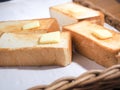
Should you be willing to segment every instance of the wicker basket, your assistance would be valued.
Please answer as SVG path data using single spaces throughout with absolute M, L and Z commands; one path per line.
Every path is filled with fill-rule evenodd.
M 78 77 L 74 78 L 76 77 L 67 77 L 61 78 L 55 81 L 49 85 L 42 85 L 33 87 L 27 90 L 117 90 L 115 89 L 120 90 L 120 65 L 116 65 L 114 66 L 113 66 L 109 68 L 102 71 L 103 70 L 92 70 L 87 72 L 83 74 Z

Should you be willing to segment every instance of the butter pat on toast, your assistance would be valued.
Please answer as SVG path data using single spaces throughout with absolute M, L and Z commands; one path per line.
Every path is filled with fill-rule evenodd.
M 36 20 L 37 21 L 30 22 L 32 23 L 28 23 L 24 25 L 23 26 L 23 30 L 28 30 L 36 28 L 40 28 L 40 22 Z
M 92 34 L 97 38 L 102 40 L 110 38 L 113 36 L 111 32 L 107 30 L 103 29 L 105 30 L 101 29 L 96 29 L 92 31 Z
M 120 33 L 118 32 L 112 31 L 114 30 L 110 30 L 106 28 L 105 28 L 102 26 L 95 24 L 92 23 L 87 21 L 83 21 L 75 24 L 69 25 L 63 27 L 63 31 L 70 31 L 72 35 L 73 42 L 75 46 L 75 49 L 81 54 L 85 56 L 90 59 L 91 59 L 100 64 L 106 67 L 109 67 L 116 64 L 120 64 L 120 54 L 117 53 L 120 53 Z M 97 32 L 96 36 L 92 34 L 95 33 Z
M 40 40 L 39 41 L 40 44 L 45 44 L 52 43 L 50 44 L 55 43 L 61 42 L 60 41 L 60 31 L 56 31 L 58 32 L 47 33 L 42 35 Z
M 40 38 L 41 40 L 42 34 L 36 33 L 32 34 L 8 33 L 3 33 L 0 38 L 0 66 L 32 66 L 49 65 L 54 65 L 65 66 L 71 63 L 72 54 L 71 49 L 71 37 L 69 32 L 64 32 L 60 33 L 60 41 L 56 43 L 56 42 L 51 44 L 51 40 L 50 42 L 48 39 L 46 44 L 43 44 L 39 43 Z M 57 33 L 50 32 L 54 34 L 53 35 Z
M 59 26 L 57 21 L 53 18 L 42 18 L 44 19 L 39 19 L 27 20 L 23 20 L 9 21 L 1 21 L 0 24 L 0 32 L 4 32 L 15 33 L 44 33 L 54 31 L 58 31 L 59 30 Z

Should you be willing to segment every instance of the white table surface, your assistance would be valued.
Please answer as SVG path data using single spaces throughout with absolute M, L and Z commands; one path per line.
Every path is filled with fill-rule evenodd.
M 74 54 L 73 57 L 73 62 L 69 65 L 65 67 L 53 66 L 49 66 L 31 67 L 0 67 L 0 90 L 25 90 L 33 86 L 43 84 L 48 84 L 61 77 L 68 76 L 74 76 L 76 77 L 89 70 L 94 69 L 104 69 L 103 67 L 99 65 L 92 61 L 91 61 L 84 57 L 78 54 Z M 29 19 L 38 18 L 46 18 L 50 17 L 49 14 L 49 7 L 54 5 L 66 2 L 70 2 L 72 0 L 11 0 L 13 1 L 4 2 L 0 3 L 0 21 L 15 20 Z M 111 28 L 109 25 L 105 24 L 106 27 Z

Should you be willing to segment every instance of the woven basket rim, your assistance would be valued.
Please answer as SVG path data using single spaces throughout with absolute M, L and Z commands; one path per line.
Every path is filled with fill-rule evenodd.
M 116 87 L 120 87 L 120 64 L 116 65 L 115 65 L 104 70 L 91 70 L 84 73 L 77 77 L 63 77 L 59 79 L 58 79 L 55 81 L 48 85 L 41 85 L 35 86 L 31 88 L 27 89 L 30 90 L 74 90 L 72 89 L 77 90 L 94 90 L 92 89 L 100 90 L 105 90 L 109 89 L 107 90 L 111 89 L 109 90 L 116 88 Z

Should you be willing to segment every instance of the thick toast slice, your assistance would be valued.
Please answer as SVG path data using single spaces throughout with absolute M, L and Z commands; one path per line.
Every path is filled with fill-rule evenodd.
M 112 31 L 114 30 L 110 30 L 106 28 L 105 28 L 102 26 L 95 24 L 92 23 L 87 21 L 83 21 L 75 24 L 69 25 L 63 27 L 63 31 L 70 31 L 72 35 L 73 42 L 75 46 L 75 49 L 81 54 L 85 56 L 90 59 L 91 59 L 100 64 L 106 67 L 109 67 L 116 64 L 120 64 L 120 33 L 118 32 Z M 99 31 L 101 32 L 98 32 Z M 94 33 L 96 34 L 93 34 Z M 98 36 L 95 36 L 96 35 Z M 107 36 L 109 37 L 106 37 Z
M 44 34 L 38 34 L 36 33 L 32 34 L 8 33 L 3 33 L 0 38 L 0 66 L 32 66 L 49 65 L 54 65 L 65 66 L 71 63 L 72 54 L 71 51 L 71 37 L 69 32 L 62 32 L 60 35 L 60 41 L 57 43 L 39 44 L 39 40 L 42 38 L 40 37 Z
M 52 18 L 56 18 L 57 19 L 59 24 L 62 26 L 72 24 L 83 20 L 87 20 L 98 24 L 103 25 L 104 21 L 104 15 L 99 11 L 94 10 L 89 8 L 87 8 L 81 5 L 75 4 L 77 3 L 70 2 L 68 3 L 61 4 L 54 6 L 50 7 L 50 14 Z

